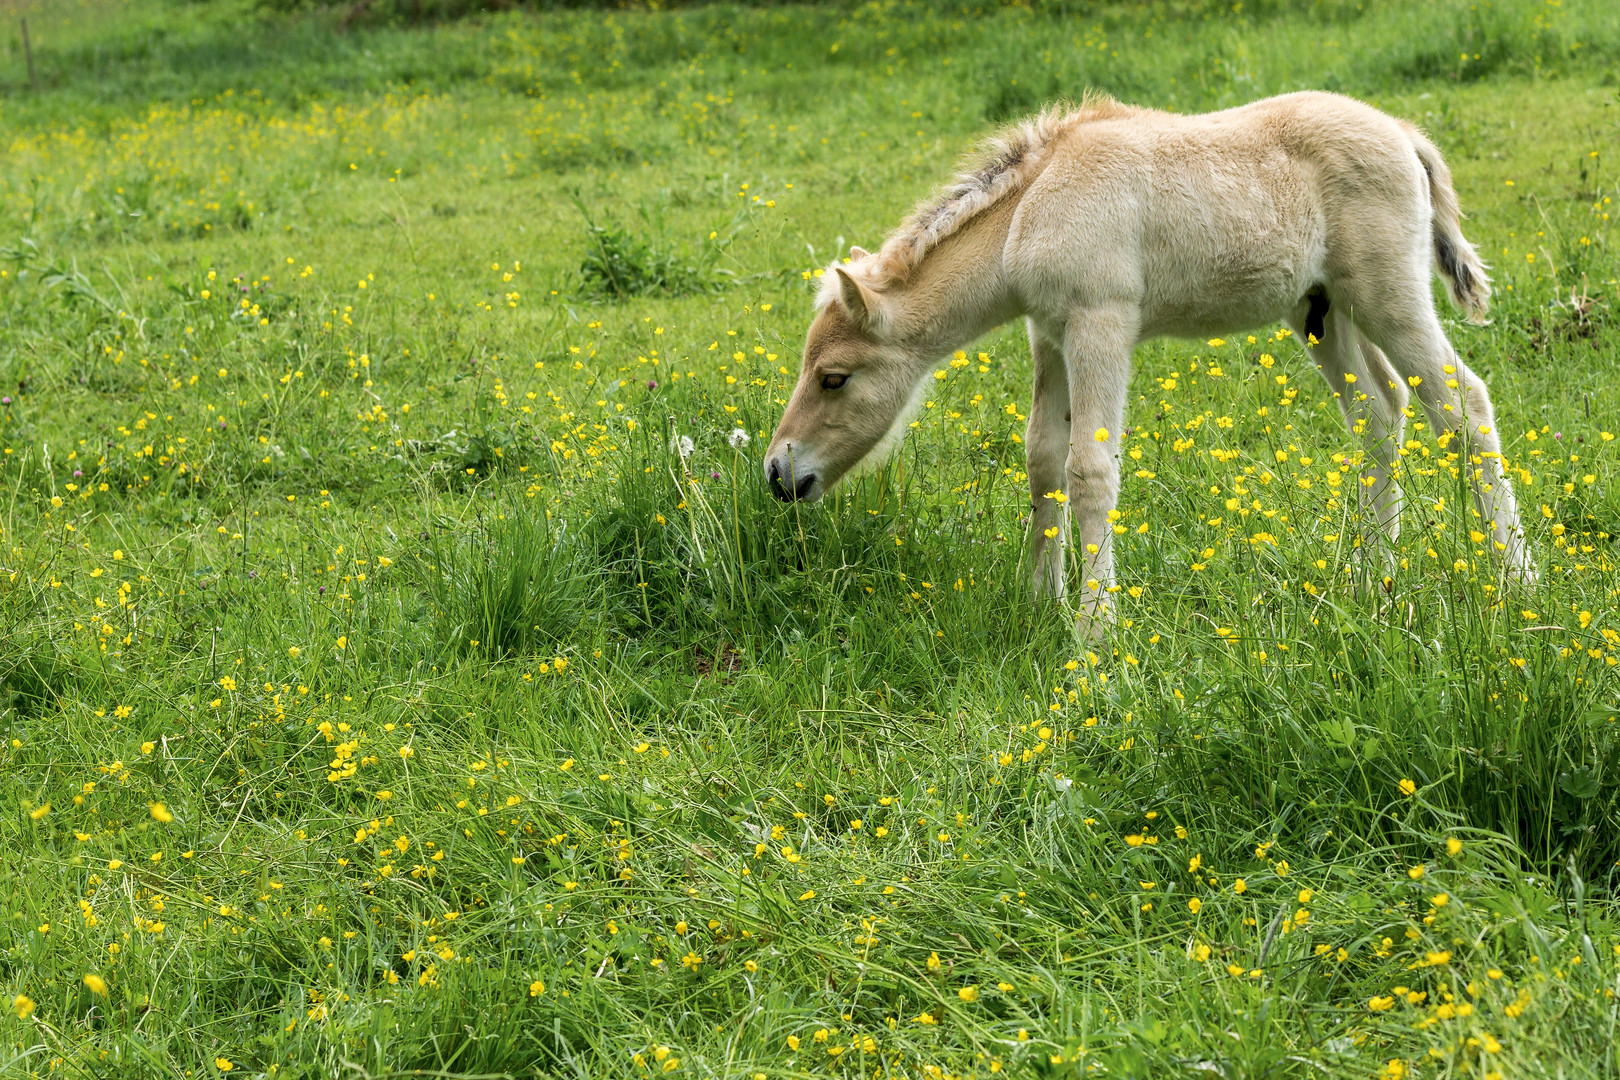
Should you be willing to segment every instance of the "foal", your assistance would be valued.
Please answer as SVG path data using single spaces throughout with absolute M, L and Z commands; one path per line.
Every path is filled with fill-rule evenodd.
M 1064 595 L 1064 542 L 1080 544 L 1084 611 L 1106 615 L 1124 412 L 1133 346 L 1159 335 L 1198 338 L 1284 321 L 1306 342 L 1367 453 L 1361 495 L 1391 556 L 1399 525 L 1402 492 L 1394 477 L 1410 386 L 1445 445 L 1458 435 L 1477 505 L 1510 576 L 1534 578 L 1485 385 L 1457 356 L 1441 329 L 1428 284 L 1433 264 L 1455 303 L 1481 322 L 1491 293 L 1484 266 L 1460 230 L 1458 203 L 1440 152 L 1415 127 L 1344 96 L 1303 91 L 1212 114 L 1180 116 L 1095 98 L 1074 109 L 1055 109 L 994 136 L 987 157 L 924 205 L 874 254 L 852 247 L 848 266 L 835 262 L 825 275 L 798 382 L 764 459 L 768 481 L 781 499 L 817 499 L 869 453 L 903 431 L 907 408 L 936 359 L 1019 315 L 1026 318 L 1036 374 L 1026 437 L 1034 584 L 1040 595 Z M 1066 492 L 1072 523 L 1063 513 L 1052 492 Z

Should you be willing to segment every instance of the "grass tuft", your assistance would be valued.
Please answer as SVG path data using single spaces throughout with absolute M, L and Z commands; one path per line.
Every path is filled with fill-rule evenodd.
M 567 535 L 562 526 L 554 530 L 533 504 L 509 499 L 464 526 L 440 520 L 423 530 L 419 570 L 435 610 L 436 635 L 442 646 L 454 653 L 500 658 L 544 654 L 571 638 L 582 620 L 599 608 L 598 589 L 593 585 L 591 561 L 580 549 L 580 541 Z

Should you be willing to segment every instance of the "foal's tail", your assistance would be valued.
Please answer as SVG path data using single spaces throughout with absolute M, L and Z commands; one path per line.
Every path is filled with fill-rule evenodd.
M 1446 282 L 1452 302 L 1465 311 L 1471 322 L 1485 323 L 1491 289 L 1485 265 L 1460 229 L 1460 211 L 1449 171 L 1438 149 L 1415 126 L 1403 125 L 1405 132 L 1427 175 L 1431 201 L 1431 224 L 1436 266 Z

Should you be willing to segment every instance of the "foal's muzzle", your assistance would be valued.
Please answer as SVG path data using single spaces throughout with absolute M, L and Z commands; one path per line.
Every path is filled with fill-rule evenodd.
M 808 473 L 800 477 L 795 477 L 790 474 L 784 474 L 779 461 L 774 459 L 769 463 L 768 476 L 773 494 L 782 501 L 789 502 L 805 498 L 813 487 L 816 477 L 815 473 Z

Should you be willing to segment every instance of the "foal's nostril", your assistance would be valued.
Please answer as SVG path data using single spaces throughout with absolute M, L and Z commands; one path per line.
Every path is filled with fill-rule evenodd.
M 780 465 L 776 460 L 772 460 L 769 466 L 768 474 L 772 493 L 779 499 L 783 501 L 791 501 L 795 496 L 783 485 Z
M 807 496 L 816 479 L 815 473 L 811 473 L 801 477 L 794 477 L 790 474 L 785 477 L 779 461 L 772 460 L 768 467 L 768 476 L 772 493 L 779 499 L 786 502 L 802 499 Z

